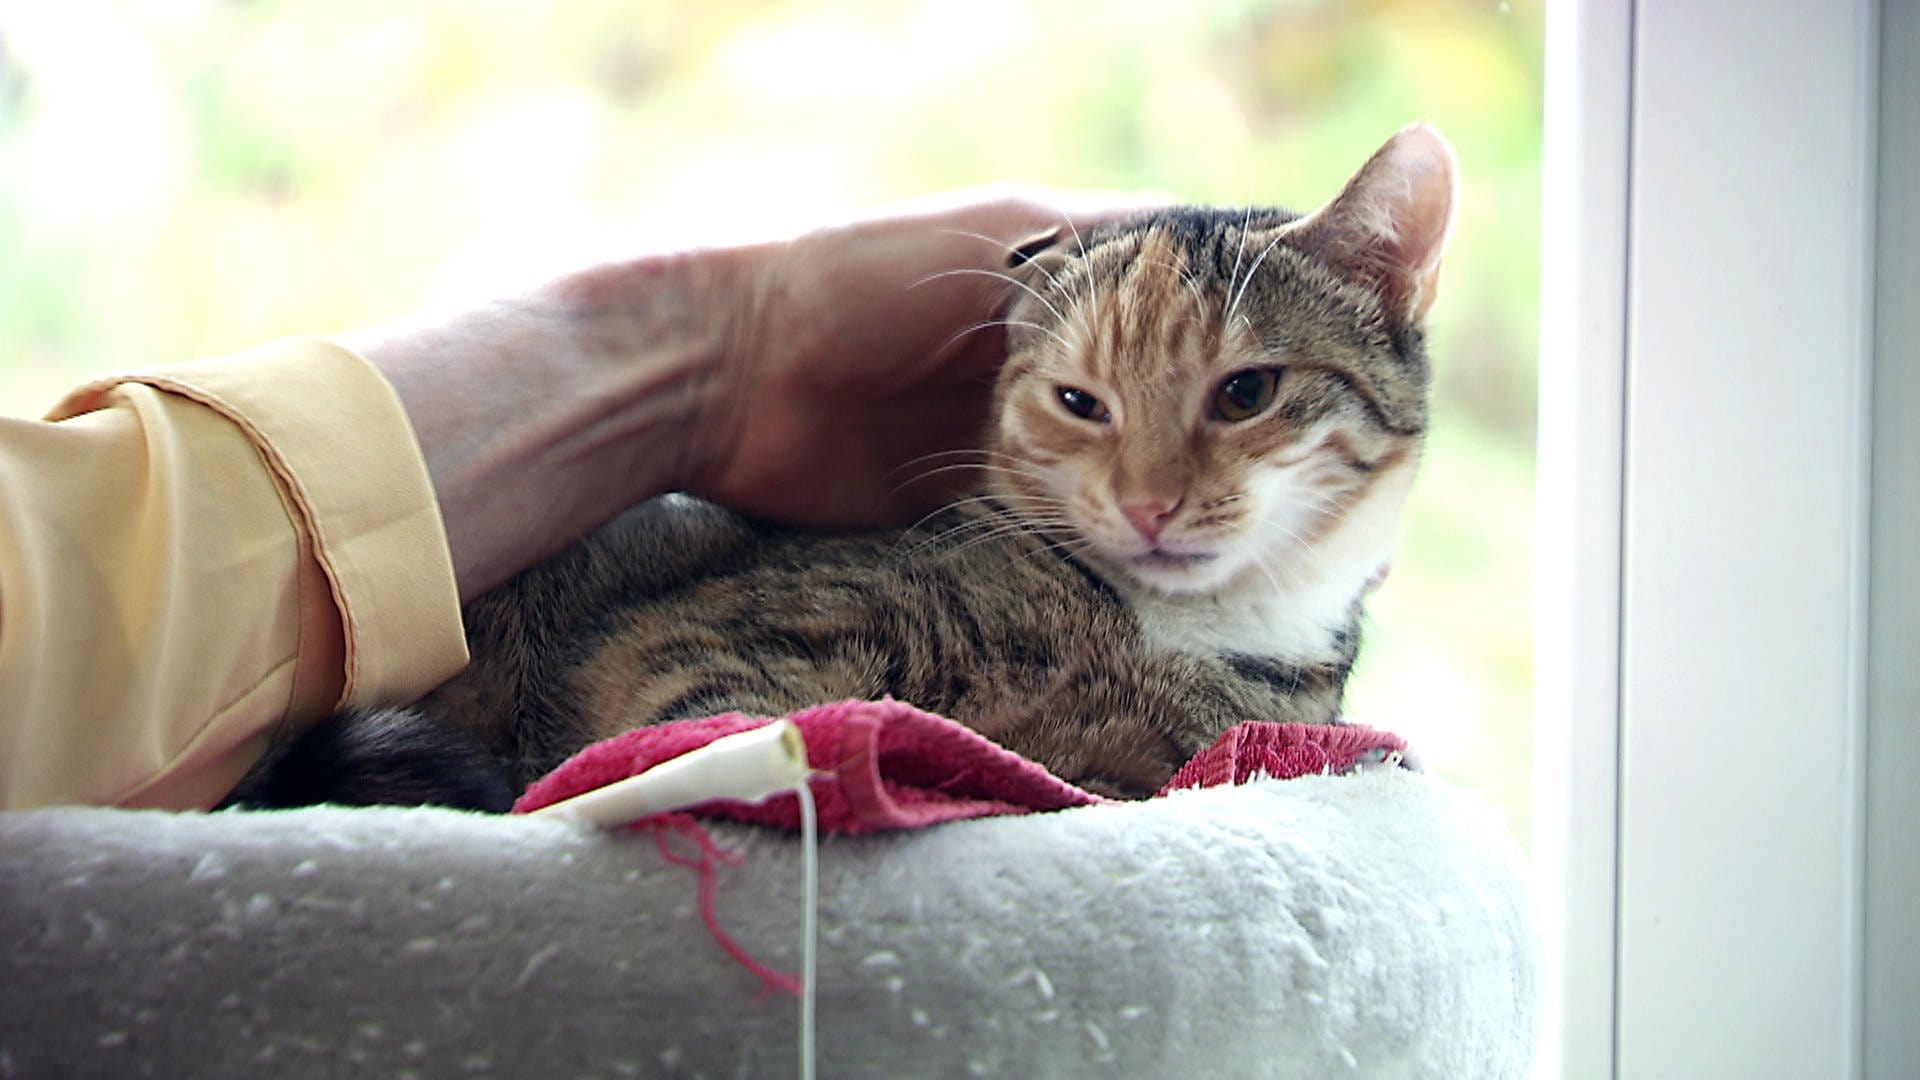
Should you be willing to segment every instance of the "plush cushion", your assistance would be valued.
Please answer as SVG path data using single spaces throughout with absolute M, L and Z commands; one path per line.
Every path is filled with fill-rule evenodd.
M 829 838 L 821 846 L 818 1057 L 822 1076 L 968 1075 L 1521 1077 L 1529 1064 L 1537 970 L 1521 863 L 1505 827 L 1472 799 L 1425 775 L 1389 769 L 1173 793 L 1158 800 L 954 822 L 912 832 Z M 268 813 L 179 814 L 76 808 L 0 814 L 0 924 L 8 937 L 7 978 L 0 985 L 0 1075 L 341 1075 L 789 1075 L 795 1066 L 797 1007 L 727 955 L 701 922 L 694 872 L 666 860 L 650 832 L 590 833 L 561 822 L 431 810 L 318 808 Z M 757 961 L 791 972 L 800 961 L 800 842 L 791 832 L 719 821 L 707 828 L 740 862 L 718 868 L 714 897 L 719 924 Z

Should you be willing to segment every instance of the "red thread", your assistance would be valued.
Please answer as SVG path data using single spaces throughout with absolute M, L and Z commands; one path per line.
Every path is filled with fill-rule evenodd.
M 755 959 L 733 940 L 719 924 L 716 911 L 717 864 L 738 865 L 742 860 L 737 854 L 719 847 L 703 827 L 688 814 L 668 814 L 637 823 L 651 827 L 660 855 L 671 863 L 696 870 L 698 877 L 698 897 L 702 918 L 714 939 L 729 956 L 763 981 L 755 997 L 756 1002 L 771 991 L 778 990 L 800 997 L 802 989 L 797 977 L 774 970 Z M 691 840 L 700 850 L 696 858 L 675 853 L 668 844 L 668 834 L 676 832 Z

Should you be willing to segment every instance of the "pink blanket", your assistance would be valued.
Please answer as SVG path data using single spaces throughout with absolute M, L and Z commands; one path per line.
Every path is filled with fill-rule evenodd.
M 1056 778 L 1043 767 L 1001 747 L 960 723 L 890 700 L 837 702 L 801 710 L 788 717 L 801 731 L 814 774 L 810 784 L 822 833 L 856 834 L 914 828 L 959 819 L 1065 809 L 1110 801 Z M 1405 751 L 1402 739 L 1354 724 L 1332 727 L 1249 722 L 1236 726 L 1182 767 L 1164 790 L 1241 783 L 1261 775 L 1285 779 L 1308 774 L 1343 772 L 1362 760 L 1382 760 Z M 797 831 L 800 811 L 796 795 L 781 793 L 760 804 L 720 800 L 634 822 L 631 827 L 651 827 L 662 857 L 697 871 L 700 914 L 719 946 L 771 988 L 799 995 L 800 985 L 794 975 L 773 970 L 752 957 L 721 927 L 716 914 L 717 864 L 737 862 L 739 857 L 718 847 L 690 815 L 756 822 Z M 525 813 L 645 771 L 723 736 L 771 722 L 735 713 L 633 730 L 585 748 L 525 791 L 513 809 Z M 667 838 L 677 832 L 698 849 L 691 854 L 676 850 Z
M 853 834 L 918 827 L 950 820 L 1063 809 L 1108 801 L 1056 777 L 1037 764 L 998 746 L 960 723 L 890 700 L 831 703 L 802 710 L 788 717 L 800 728 L 815 775 L 811 785 L 822 832 Z M 1362 761 L 1377 761 L 1406 750 L 1398 736 L 1356 725 L 1318 726 L 1249 722 L 1238 725 L 1188 762 L 1160 794 L 1183 788 L 1242 783 L 1259 775 L 1280 778 L 1343 772 Z M 525 813 L 641 772 L 722 736 L 768 723 L 767 719 L 730 714 L 631 731 L 588 747 L 527 789 L 514 808 Z M 786 793 L 758 805 L 721 800 L 694 808 L 692 813 L 798 829 L 799 811 L 796 797 Z

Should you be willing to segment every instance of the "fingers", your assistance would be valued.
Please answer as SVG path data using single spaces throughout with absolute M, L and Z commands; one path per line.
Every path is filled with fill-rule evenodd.
M 1174 201 L 1162 194 L 1138 192 L 1056 189 L 1030 186 L 996 185 L 947 193 L 905 207 L 931 217 L 955 232 L 970 233 L 976 239 L 991 246 L 991 252 L 982 252 L 982 262 L 1002 267 L 1006 254 L 1016 246 L 1042 233 L 1062 229 L 1080 236 L 1107 222 L 1125 219 Z
M 1107 222 L 1124 219 L 1171 204 L 1177 200 L 1163 193 L 1076 189 L 1015 188 L 1003 192 L 1009 214 L 1031 218 L 1035 230 L 1065 225 L 1084 232 Z
M 1166 203 L 1159 195 L 1133 192 L 1069 191 L 1043 188 L 1000 185 L 945 193 L 876 210 L 844 235 L 890 238 L 903 271 L 911 267 L 918 315 L 975 331 L 1003 310 L 1007 294 L 1024 285 L 1008 273 L 1010 254 L 1039 237 L 1069 235 L 1078 247 L 1090 232 L 1106 222 L 1124 219 Z M 949 340 L 934 352 L 944 356 L 952 344 Z

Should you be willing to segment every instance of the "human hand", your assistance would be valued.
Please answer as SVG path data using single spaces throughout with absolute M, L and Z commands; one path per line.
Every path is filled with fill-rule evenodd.
M 884 213 L 780 243 L 641 257 L 588 268 L 518 295 L 447 313 L 426 313 L 341 336 L 384 374 L 408 412 L 436 494 L 463 600 L 478 595 L 648 496 L 681 489 L 790 526 L 827 529 L 902 523 L 944 501 L 967 479 L 965 470 L 936 471 L 967 458 L 939 454 L 978 447 L 1006 337 L 995 321 L 1006 298 L 1005 258 L 1019 242 L 1064 224 L 1081 232 L 1128 209 L 1122 200 L 975 193 Z
M 1011 281 L 1004 276 L 1008 252 L 1021 241 L 1061 226 L 1081 232 L 1139 206 L 1118 199 L 993 191 L 952 195 L 937 204 L 898 208 L 779 244 L 743 249 L 734 310 L 718 376 L 698 425 L 687 489 L 740 510 L 807 528 L 849 528 L 901 523 L 948 500 L 972 477 L 956 464 L 979 459 L 954 452 L 980 447 L 996 374 L 1007 353 L 1002 315 Z

